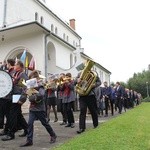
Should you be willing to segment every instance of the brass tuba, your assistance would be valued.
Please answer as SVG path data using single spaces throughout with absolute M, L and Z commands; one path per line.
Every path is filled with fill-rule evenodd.
M 83 70 L 82 71 L 80 76 L 81 82 L 79 82 L 76 86 L 76 90 L 79 95 L 83 96 L 88 95 L 91 90 L 93 86 L 93 84 L 95 84 L 97 76 L 97 73 L 93 71 L 91 71 L 91 69 L 95 63 L 95 62 L 91 60 L 87 60 L 87 61 Z

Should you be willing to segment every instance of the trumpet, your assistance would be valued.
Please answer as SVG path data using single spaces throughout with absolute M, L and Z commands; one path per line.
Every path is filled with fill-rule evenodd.
M 26 94 L 29 96 L 33 96 L 31 95 L 39 93 L 36 89 L 32 88 L 29 88 L 31 89 L 27 89 Z
M 44 88 L 47 89 L 51 89 L 56 88 L 56 84 L 57 85 L 55 81 L 53 81 L 51 82 L 45 83 Z

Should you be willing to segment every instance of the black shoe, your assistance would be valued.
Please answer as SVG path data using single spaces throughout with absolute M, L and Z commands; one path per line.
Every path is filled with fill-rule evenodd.
M 62 123 L 59 124 L 61 125 L 66 125 L 67 123 L 66 122 L 62 122 Z
M 12 140 L 16 137 L 7 135 L 0 140 L 5 141 L 7 141 Z
M 64 127 L 71 127 L 71 124 L 68 124 Z
M 57 122 L 58 120 L 58 118 L 55 118 L 54 122 Z
M 93 127 L 95 128 L 94 129 L 98 127 L 98 125 L 97 125 Z
M 7 134 L 7 132 L 3 130 L 0 132 L 0 136 L 8 135 Z
M 26 130 L 22 133 L 24 134 L 19 135 L 19 137 L 25 137 L 26 136 L 28 132 Z
M 56 142 L 56 140 L 57 136 L 55 135 L 56 136 L 52 136 L 50 140 L 50 142 L 51 144 Z
M 85 131 L 84 129 L 80 129 L 76 132 L 79 134 L 80 134 Z
M 28 141 L 24 144 L 19 146 L 21 147 L 32 146 L 34 144 L 30 141 Z
M 75 126 L 73 122 L 71 125 L 71 128 L 74 128 Z

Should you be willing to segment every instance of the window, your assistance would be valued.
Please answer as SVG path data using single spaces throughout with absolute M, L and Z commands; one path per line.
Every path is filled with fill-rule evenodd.
M 69 37 L 67 35 L 67 40 L 66 38 L 67 42 L 69 41 Z
M 77 61 L 77 56 L 75 56 L 74 59 L 74 63 L 78 62 Z
M 64 41 L 65 40 L 66 36 L 64 32 L 63 37 Z
M 57 27 L 55 27 L 55 33 L 57 36 L 58 32 Z
M 38 21 L 39 19 L 38 13 L 36 11 L 35 16 L 35 21 Z
M 51 32 L 54 32 L 54 25 L 52 23 L 51 28 Z
M 73 41 L 73 46 L 75 46 L 75 41 Z
M 41 22 L 40 20 L 41 24 L 44 24 L 44 19 L 41 15 Z
M 76 46 L 77 48 L 78 44 L 76 41 Z
M 70 54 L 70 69 L 73 65 L 73 56 L 74 55 Z

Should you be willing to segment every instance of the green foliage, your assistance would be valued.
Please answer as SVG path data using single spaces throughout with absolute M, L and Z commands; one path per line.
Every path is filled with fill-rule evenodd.
M 55 148 L 53 149 L 58 150 L 149 150 L 150 148 L 150 127 L 149 129 L 150 121 L 149 117 L 150 111 L 150 103 L 142 103 L 142 104 L 135 108 L 121 115 L 102 124 L 97 128 L 96 129 L 92 129 L 82 134 L 77 136 L 71 140 L 66 142 L 66 143 Z
M 150 71 L 145 71 L 145 70 L 141 73 L 134 73 L 133 77 L 128 80 L 127 84 L 127 88 L 132 89 L 138 92 L 139 93 L 141 93 L 143 97 L 146 97 L 147 95 L 147 86 L 146 82 L 148 82 L 148 86 L 149 92 L 150 94 Z
M 142 99 L 142 102 L 150 102 L 150 97 L 145 97 L 147 98 Z

